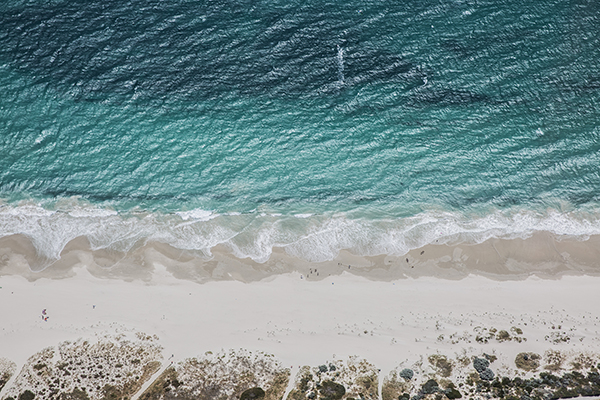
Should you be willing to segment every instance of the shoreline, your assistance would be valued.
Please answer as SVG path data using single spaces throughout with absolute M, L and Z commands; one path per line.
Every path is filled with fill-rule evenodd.
M 445 244 L 429 244 L 402 255 L 360 256 L 343 249 L 333 260 L 321 262 L 310 262 L 287 254 L 284 248 L 275 248 L 268 261 L 259 263 L 247 258 L 240 259 L 222 245 L 214 246 L 211 258 L 193 251 L 178 249 L 166 244 L 155 242 L 141 243 L 128 252 L 119 252 L 108 249 L 92 250 L 86 237 L 75 238 L 66 245 L 59 260 L 53 261 L 39 256 L 30 240 L 21 234 L 0 238 L 0 276 L 20 275 L 32 280 L 43 278 L 63 279 L 73 276 L 75 268 L 84 264 L 92 276 L 123 279 L 129 281 L 138 279 L 146 281 L 150 280 L 156 264 L 164 265 L 174 277 L 201 283 L 212 281 L 233 280 L 249 283 L 296 271 L 310 280 L 320 280 L 328 276 L 336 276 L 344 272 L 374 280 L 389 281 L 408 278 L 433 277 L 456 280 L 472 275 L 482 276 L 496 280 L 521 280 L 531 276 L 537 276 L 547 279 L 557 279 L 565 275 L 579 275 L 600 276 L 600 235 L 592 236 L 586 240 L 558 237 L 546 232 L 539 232 L 526 239 L 490 239 L 478 244 L 460 243 L 451 245 Z

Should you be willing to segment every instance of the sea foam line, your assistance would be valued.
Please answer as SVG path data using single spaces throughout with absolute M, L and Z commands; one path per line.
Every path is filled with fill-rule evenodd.
M 469 218 L 453 212 L 428 211 L 407 218 L 387 219 L 350 218 L 342 214 L 331 216 L 315 214 L 301 214 L 291 215 L 256 213 L 244 214 L 236 213 L 220 214 L 200 209 L 169 214 L 153 213 L 125 213 L 97 207 L 74 207 L 68 210 L 50 210 L 34 205 L 17 206 L 7 205 L 0 208 L 0 238 L 15 235 L 23 235 L 29 238 L 40 256 L 57 261 L 65 246 L 75 238 L 86 236 L 93 250 L 106 249 L 127 252 L 136 244 L 152 241 L 164 243 L 180 249 L 199 251 L 208 258 L 212 257 L 211 249 L 222 244 L 238 258 L 249 258 L 260 263 L 267 261 L 275 248 L 283 248 L 288 254 L 312 262 L 333 260 L 341 250 L 348 250 L 358 255 L 371 256 L 384 254 L 401 255 L 428 244 L 480 243 L 491 238 L 528 238 L 536 232 L 545 231 L 561 237 L 583 239 L 600 234 L 600 215 L 587 213 L 548 211 L 542 213 L 524 210 L 508 211 L 495 211 L 486 215 Z

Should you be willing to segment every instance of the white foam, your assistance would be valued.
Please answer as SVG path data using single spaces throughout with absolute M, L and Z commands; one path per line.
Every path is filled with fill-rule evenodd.
M 305 213 L 301 213 L 297 214 L 294 214 L 294 217 L 302 219 L 308 218 L 314 215 L 315 214 Z
M 35 140 L 35 144 L 38 144 L 44 141 L 45 138 L 55 133 L 53 130 L 49 129 L 44 129 L 40 134 Z
M 338 79 L 339 83 L 343 84 L 345 79 L 344 76 L 344 52 L 343 48 L 338 45 L 337 46 L 337 52 L 338 72 Z
M 541 128 L 538 128 L 535 133 L 536 133 L 536 136 L 540 137 L 544 135 L 544 133 Z
M 29 237 L 40 255 L 50 259 L 58 259 L 65 245 L 77 237 L 87 237 L 93 249 L 108 248 L 126 252 L 139 242 L 155 241 L 168 244 L 176 248 L 198 251 L 210 257 L 212 248 L 222 244 L 238 257 L 263 262 L 268 260 L 274 248 L 283 248 L 288 254 L 313 262 L 332 260 L 342 250 L 349 250 L 358 255 L 370 256 L 383 254 L 402 255 L 413 249 L 432 243 L 480 243 L 491 238 L 526 238 L 539 231 L 549 232 L 559 237 L 572 237 L 581 239 L 600 234 L 600 214 L 580 211 L 562 212 L 551 209 L 541 212 L 528 210 L 496 211 L 477 217 L 470 217 L 450 212 L 430 211 L 406 218 L 382 219 L 350 218 L 341 212 L 331 216 L 308 214 L 296 214 L 291 216 L 255 213 L 238 213 L 220 214 L 200 209 L 172 214 L 146 213 L 118 213 L 112 209 L 74 205 L 69 210 L 51 211 L 37 205 L 5 205 L 0 208 L 0 237 L 20 234 Z
M 114 210 L 107 209 L 91 208 L 85 208 L 77 207 L 67 213 L 72 216 L 77 218 L 96 217 L 102 217 L 113 216 L 119 214 Z
M 40 206 L 34 205 L 23 205 L 18 207 L 14 207 L 6 205 L 0 208 L 0 214 L 10 215 L 17 216 L 48 216 L 54 214 L 54 211 L 46 210 Z
M 208 211 L 203 209 L 193 209 L 195 210 L 176 212 L 175 214 L 179 215 L 182 219 L 187 221 L 191 219 L 201 221 L 207 221 L 211 219 L 216 217 L 212 211 Z

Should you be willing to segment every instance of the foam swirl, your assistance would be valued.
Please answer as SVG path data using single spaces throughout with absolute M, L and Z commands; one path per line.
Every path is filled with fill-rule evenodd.
M 217 214 L 201 210 L 185 213 L 118 212 L 105 208 L 78 205 L 68 210 L 49 210 L 37 205 L 4 205 L 0 210 L 0 237 L 23 235 L 29 238 L 40 256 L 53 260 L 59 259 L 62 251 L 69 242 L 79 237 L 87 237 L 92 250 L 105 249 L 127 252 L 137 244 L 153 241 L 167 244 L 176 248 L 201 252 L 207 259 L 212 256 L 211 249 L 222 244 L 237 258 L 249 258 L 260 263 L 266 262 L 275 248 L 283 248 L 289 255 L 313 262 L 320 262 L 334 259 L 342 249 L 364 256 L 386 255 L 402 255 L 413 249 L 429 244 L 480 243 L 491 238 L 526 238 L 541 230 L 562 237 L 583 239 L 600 233 L 600 215 L 580 211 L 562 212 L 552 209 L 541 212 L 528 210 L 496 211 L 474 217 L 447 211 L 429 211 L 405 218 L 372 219 L 352 217 L 345 214 L 325 215 L 316 214 L 302 218 L 292 215 L 259 213 L 233 214 Z

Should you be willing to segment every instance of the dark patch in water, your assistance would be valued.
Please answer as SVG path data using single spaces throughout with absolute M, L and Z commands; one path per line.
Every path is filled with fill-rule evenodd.
M 548 81 L 551 83 L 563 93 L 572 93 L 576 95 L 580 95 L 593 94 L 600 90 L 600 76 L 590 76 L 586 78 L 572 79 L 565 79 L 559 76 L 557 77 L 553 77 Z
M 423 106 L 429 105 L 444 106 L 448 106 L 467 105 L 475 103 L 493 103 L 492 99 L 487 95 L 477 93 L 462 89 L 431 88 L 421 87 L 413 95 L 410 102 L 412 105 Z
M 466 59 L 470 57 L 474 54 L 474 51 L 456 39 L 446 39 L 442 40 L 440 44 L 442 48 L 450 52 L 456 56 L 461 59 Z
M 346 12 L 319 7 L 289 6 L 283 9 L 253 11 L 252 4 L 228 2 L 150 2 L 138 0 L 125 2 L 113 0 L 94 2 L 75 0 L 31 5 L 0 14 L 0 56 L 16 68 L 35 78 L 36 82 L 61 88 L 78 100 L 101 101 L 109 99 L 142 99 L 199 100 L 234 95 L 267 96 L 296 98 L 333 94 L 353 85 L 399 82 L 416 68 L 398 55 L 370 43 L 371 37 L 357 39 L 361 33 Z

